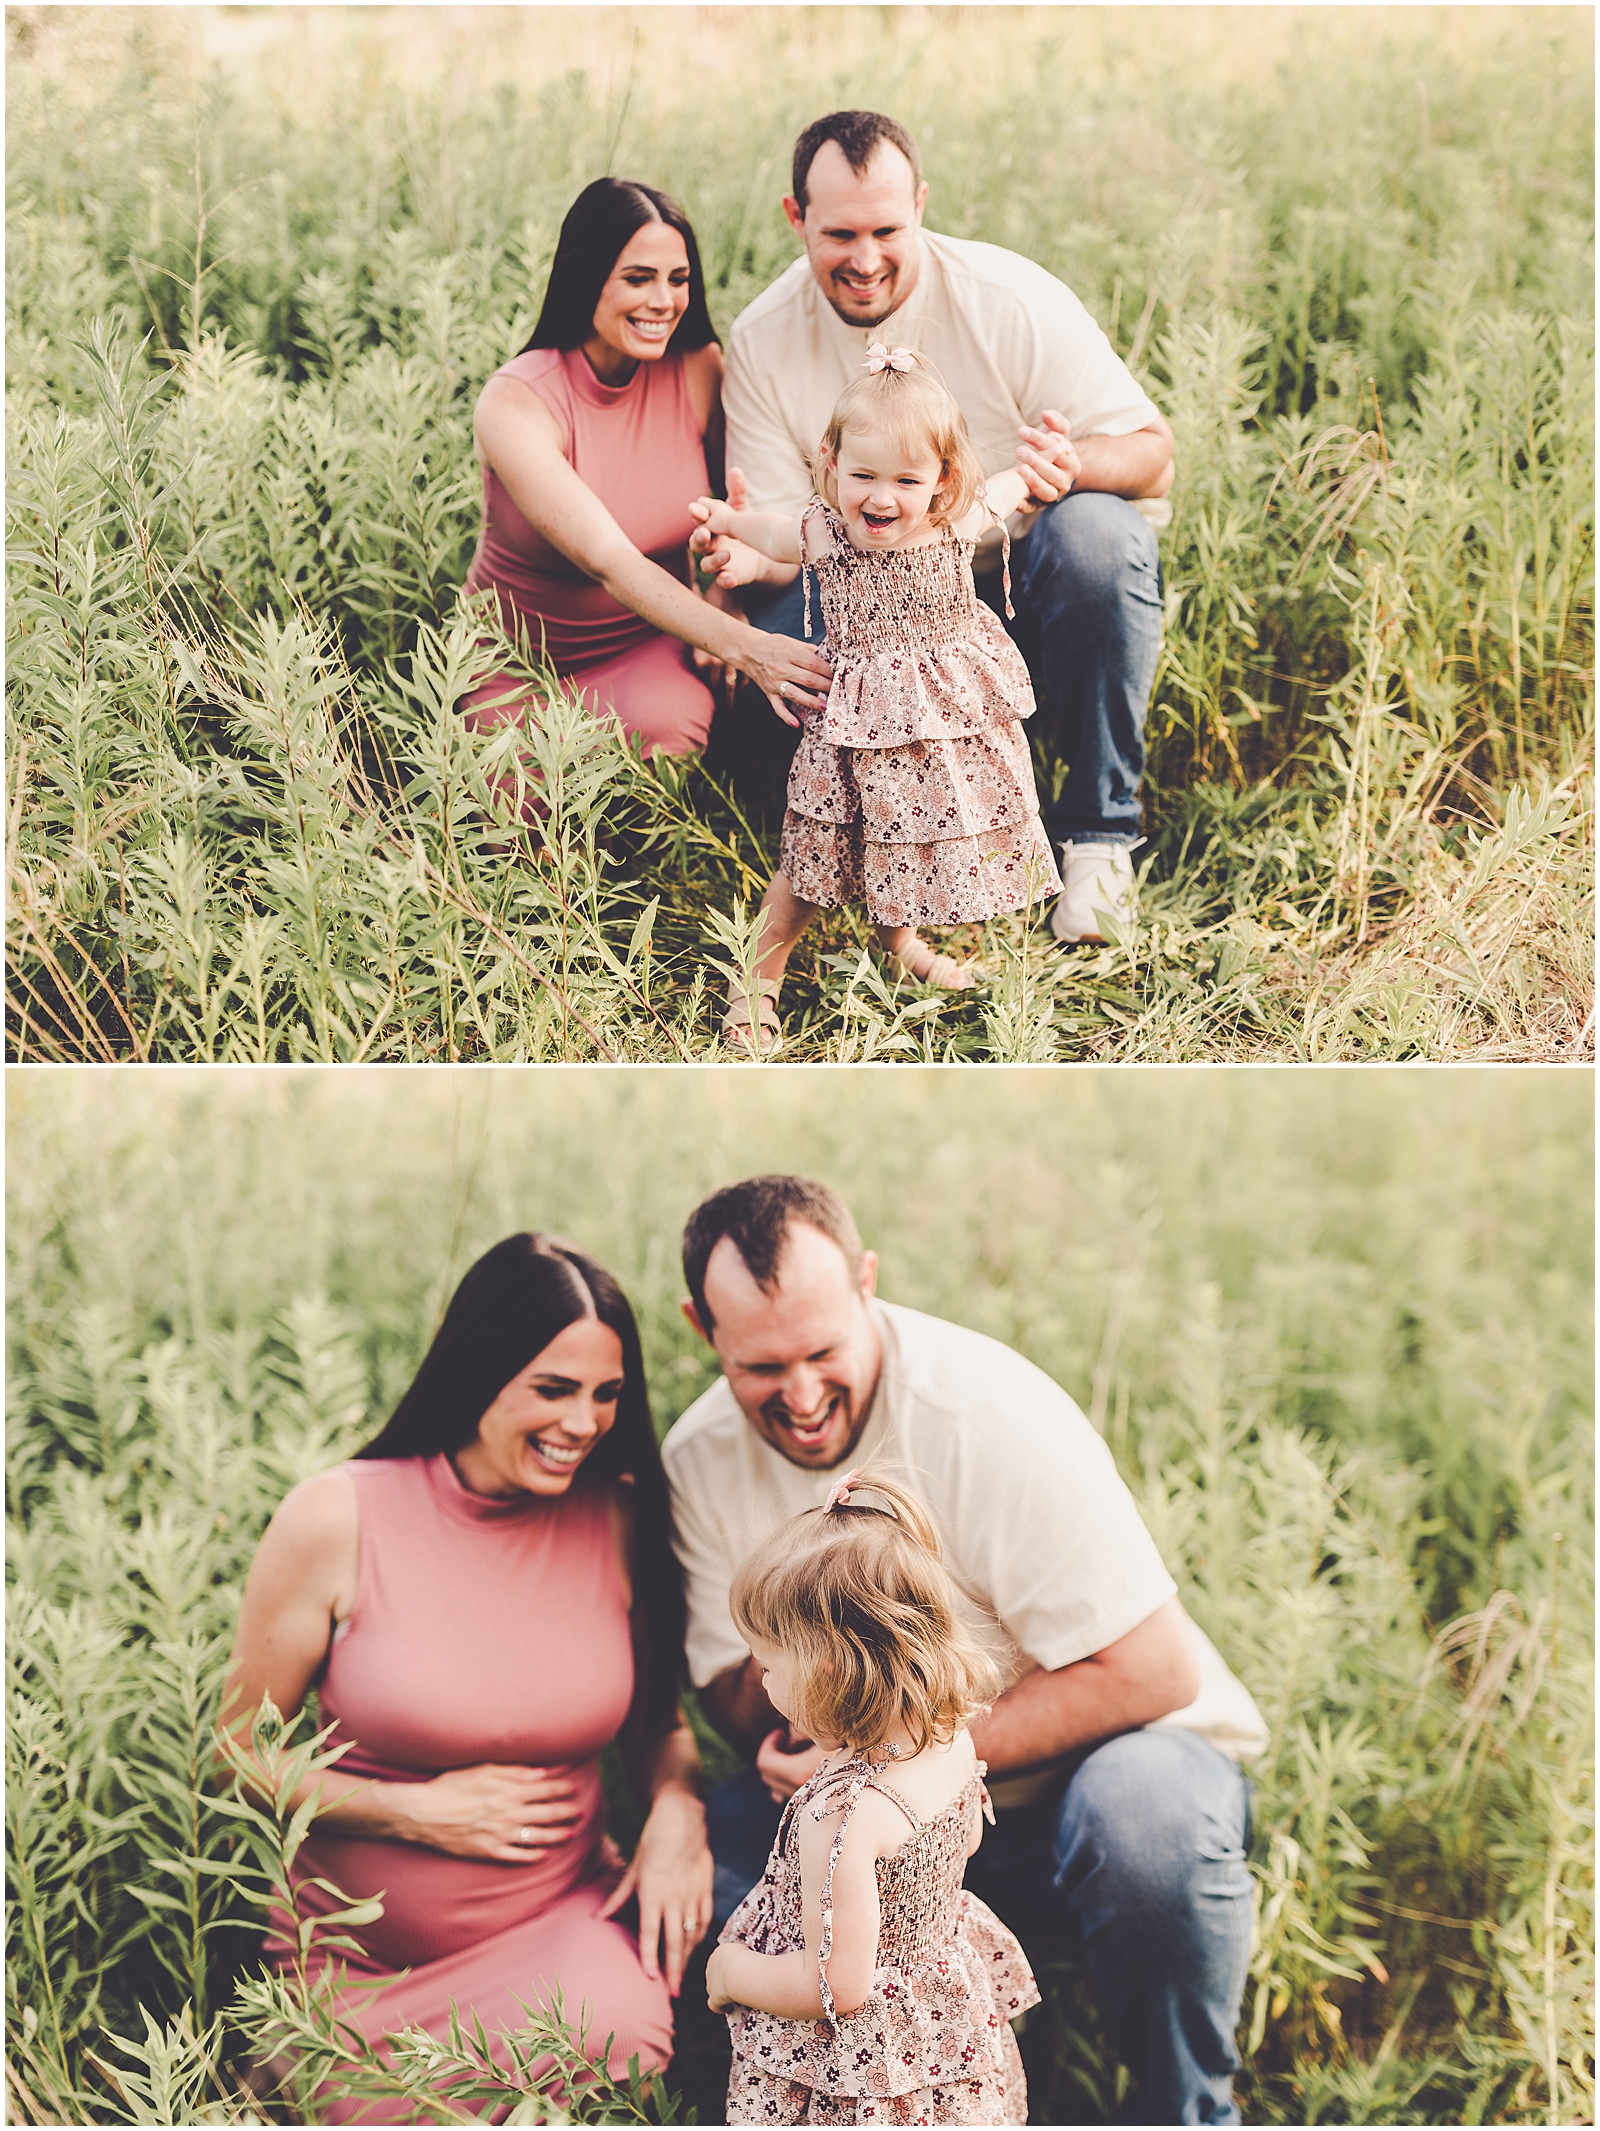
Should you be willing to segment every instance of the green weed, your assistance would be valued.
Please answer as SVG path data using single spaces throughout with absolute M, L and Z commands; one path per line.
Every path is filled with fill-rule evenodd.
M 740 697 L 707 766 L 644 765 L 581 723 L 546 675 L 531 744 L 463 735 L 451 707 L 496 648 L 457 601 L 477 523 L 469 412 L 480 384 L 526 337 L 564 206 L 596 170 L 634 168 L 680 191 L 697 219 L 719 327 L 789 261 L 780 147 L 826 93 L 893 106 L 922 136 L 936 227 L 1014 245 L 1081 292 L 1175 424 L 1181 470 L 1164 551 L 1168 632 L 1151 715 L 1143 913 L 1129 940 L 1065 956 L 1020 919 L 972 932 L 988 992 L 933 1002 L 866 972 L 860 914 L 839 913 L 801 949 L 785 997 L 784 1060 L 1577 1059 L 1592 1043 L 1592 24 L 1575 10 L 1299 11 L 1284 17 L 1165 17 L 1153 38 L 1105 11 L 897 17 L 825 9 L 715 18 L 535 9 L 496 23 L 326 15 L 281 41 L 275 19 L 23 8 L 8 16 L 8 1037 L 13 1057 L 44 1060 L 672 1060 L 718 1054 L 714 932 L 771 872 L 781 761 L 761 764 L 765 710 Z M 1069 82 L 1066 107 L 1016 98 L 1021 78 Z M 546 812 L 535 835 L 515 792 L 538 773 Z M 1064 774 L 1038 735 L 1041 783 Z
M 385 2068 L 332 2024 L 309 1974 L 261 1975 L 262 1900 L 284 1894 L 287 1810 L 206 1785 L 225 1655 L 254 1544 L 286 1489 L 358 1446 L 396 1402 L 461 1271 L 488 1242 L 528 1224 L 573 1234 L 615 1269 L 638 1306 L 658 1423 L 668 1424 L 708 1383 L 711 1359 L 679 1316 L 678 1229 L 697 1197 L 731 1176 L 790 1164 L 847 1189 L 890 1296 L 1011 1342 L 1068 1387 L 1106 1437 L 1190 1609 L 1257 1697 L 1273 1741 L 1254 1773 L 1259 1918 L 1241 2027 L 1246 2115 L 1275 2122 L 1576 2122 L 1592 2117 L 1591 1107 L 1583 1076 L 1390 1068 L 1368 1075 L 951 1073 L 328 1074 L 280 1068 L 231 1074 L 13 1073 L 9 1093 L 8 2047 L 16 2121 L 314 2121 L 318 2087 L 401 2084 L 421 2108 L 549 2105 L 532 2065 L 559 2051 L 548 2018 L 526 2034 L 520 2072 L 491 2071 L 473 2034 L 409 2041 Z M 1036 2122 L 1103 2121 L 1125 2085 L 1074 1957 L 1041 1943 L 1048 2001 L 1023 2032 Z M 595 2086 L 604 2121 L 678 2105 L 659 2083 L 649 2096 Z M 638 1807 L 611 1769 L 612 1827 L 627 1841 Z M 287 1794 L 310 1733 L 280 1740 Z M 298 2064 L 299 2087 L 274 2094 L 262 2067 Z

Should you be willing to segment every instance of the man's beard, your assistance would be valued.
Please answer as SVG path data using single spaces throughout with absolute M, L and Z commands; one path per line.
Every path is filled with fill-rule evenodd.
M 851 328 L 869 331 L 881 326 L 892 316 L 900 304 L 899 277 L 895 277 L 886 301 L 870 315 L 859 315 L 853 312 L 848 312 L 836 301 L 830 299 L 831 306 L 841 321 Z

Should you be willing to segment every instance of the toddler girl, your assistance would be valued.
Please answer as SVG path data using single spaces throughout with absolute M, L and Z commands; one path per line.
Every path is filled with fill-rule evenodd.
M 1027 2121 L 1025 2083 L 1010 2021 L 1039 1998 L 1019 1942 L 961 1882 L 989 1807 L 966 1721 L 999 1690 L 996 1668 L 956 1622 L 954 1594 L 927 1511 L 899 1486 L 850 1474 L 831 1490 L 825 1507 L 788 1521 L 741 1568 L 729 1596 L 734 1618 L 760 1664 L 772 1705 L 828 1753 L 825 1763 L 789 1800 L 763 1878 L 729 1919 L 706 1972 L 711 2007 L 729 2015 L 734 2051 L 726 2120 L 731 2125 L 866 2124 L 1019 2125 Z M 864 1487 L 888 1507 L 865 1507 L 850 1497 Z
M 716 581 L 731 587 L 751 580 L 755 549 L 776 561 L 801 564 L 809 632 L 814 571 L 835 675 L 824 712 L 809 718 L 790 774 L 778 872 L 767 892 L 757 999 L 731 994 L 723 1036 L 737 1048 L 766 1051 L 778 1040 L 776 998 L 789 953 L 818 909 L 862 898 L 881 942 L 904 973 L 947 988 L 965 989 L 972 973 L 918 938 L 917 924 L 953 925 L 1031 906 L 1059 892 L 1059 878 L 1042 823 L 1023 721 L 1036 707 L 1026 667 L 1000 622 L 976 596 L 970 562 L 978 535 L 1032 498 L 1020 471 L 985 482 L 962 415 L 944 385 L 914 352 L 873 343 L 862 376 L 845 388 L 814 461 L 818 495 L 797 520 L 755 514 L 704 497 L 692 506 L 700 550 L 727 533 L 739 542 Z M 1009 614 L 1009 540 L 1005 542 L 1005 603 Z

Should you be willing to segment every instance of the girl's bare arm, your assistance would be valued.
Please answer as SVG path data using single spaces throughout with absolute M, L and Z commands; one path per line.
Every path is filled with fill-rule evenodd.
M 765 1955 L 728 1943 L 714 1952 L 707 1979 L 713 2011 L 736 2003 L 795 2020 L 821 2018 L 824 2010 L 820 1987 L 821 1897 L 837 1815 L 818 1823 L 804 1808 L 799 1840 L 805 1949 L 778 1956 Z M 880 1912 L 875 1866 L 887 1836 L 904 1836 L 904 1822 L 894 1831 L 885 1818 L 897 1810 L 887 1805 L 880 1819 L 877 1800 L 867 1794 L 853 1816 L 832 1881 L 833 1931 L 827 1974 L 836 2012 L 843 2017 L 858 2010 L 869 1994 L 876 1966 Z
M 801 520 L 797 517 L 787 517 L 739 509 L 710 497 L 703 497 L 690 504 L 691 514 L 712 535 L 730 535 L 777 563 L 793 565 L 801 561 Z
M 954 523 L 954 529 L 962 538 L 977 539 L 992 526 L 996 517 L 1006 519 L 1034 497 L 1020 472 L 1008 471 L 986 477 L 984 493 L 965 515 Z

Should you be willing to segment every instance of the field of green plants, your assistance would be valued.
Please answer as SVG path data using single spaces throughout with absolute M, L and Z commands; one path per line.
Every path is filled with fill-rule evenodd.
M 765 706 L 735 705 L 704 763 L 644 767 L 550 688 L 536 734 L 471 737 L 451 709 L 489 652 L 456 602 L 477 527 L 469 415 L 480 384 L 528 335 L 562 212 L 583 182 L 608 169 L 675 189 L 696 219 L 721 329 L 794 255 L 777 203 L 798 125 L 840 102 L 890 108 L 918 132 L 932 184 L 930 223 L 1027 252 L 1079 290 L 1172 421 L 1180 443 L 1137 929 L 1107 948 L 1064 955 L 1018 920 L 973 935 L 990 981 L 966 999 L 886 983 L 856 913 L 836 917 L 796 958 L 783 1058 L 804 1060 L 1569 1059 L 1592 1055 L 1593 19 L 1588 9 L 168 9 L 17 7 L 7 12 L 8 1051 L 25 1060 L 671 1060 L 715 1056 L 723 969 L 745 967 L 782 801 Z M 542 852 L 503 793 L 518 770 L 543 780 Z
M 708 1381 L 707 1357 L 678 1314 L 680 1223 L 707 1188 L 755 1169 L 804 1166 L 844 1187 L 883 1262 L 883 1292 L 1010 1340 L 1068 1386 L 1112 1445 L 1191 1608 L 1256 1695 L 1273 1739 L 1255 1773 L 1259 1926 L 1241 2025 L 1247 2119 L 1291 2123 L 1552 2123 L 1592 2121 L 1592 1117 L 1590 1076 L 1531 1071 L 789 1074 L 777 1079 L 718 1072 L 14 1072 L 8 1077 L 8 2121 L 41 2123 L 316 2121 L 257 2103 L 237 2084 L 245 2060 L 287 2034 L 333 2049 L 293 1990 L 259 1978 L 256 1895 L 281 1867 L 283 1831 L 268 1813 L 230 1814 L 201 1781 L 244 1572 L 267 1516 L 289 1486 L 367 1439 L 404 1387 L 459 1273 L 488 1242 L 532 1224 L 570 1233 L 617 1271 L 639 1308 L 657 1422 L 665 1427 Z M 1106 2122 L 1120 2089 L 1079 1970 L 1042 1946 L 1048 2001 L 1023 2032 L 1036 2122 Z M 587 2121 L 721 2119 L 691 2019 L 669 2095 L 595 2094 Z M 442 2103 L 439 2084 L 471 2056 L 411 2053 L 406 2078 L 428 2121 L 479 2120 Z M 548 2119 L 516 2082 L 485 2092 L 525 2123 Z

